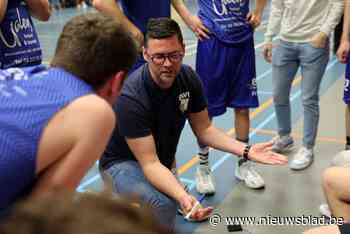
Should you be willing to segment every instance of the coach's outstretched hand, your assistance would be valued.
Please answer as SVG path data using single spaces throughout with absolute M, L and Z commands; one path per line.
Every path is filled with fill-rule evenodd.
M 251 160 L 261 163 L 265 164 L 278 165 L 282 165 L 287 164 L 288 160 L 286 156 L 276 153 L 272 151 L 271 150 L 273 143 L 271 140 L 270 142 L 254 144 L 251 148 L 247 157 Z

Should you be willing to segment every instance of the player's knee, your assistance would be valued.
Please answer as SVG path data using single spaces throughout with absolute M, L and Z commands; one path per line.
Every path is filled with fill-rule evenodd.
M 322 178 L 322 182 L 323 188 L 327 191 L 333 190 L 334 188 L 334 183 L 336 179 L 337 172 L 337 168 L 335 167 L 329 167 L 331 168 L 327 168 L 323 173 Z
M 235 108 L 235 114 L 238 115 L 245 116 L 249 116 L 249 109 L 247 108 Z
M 304 231 L 303 234 L 327 234 L 325 233 L 329 234 L 327 233 L 331 234 L 328 232 L 330 230 L 324 230 L 324 227 L 317 227 L 315 228 L 314 228 Z M 334 232 L 333 234 L 335 234 Z

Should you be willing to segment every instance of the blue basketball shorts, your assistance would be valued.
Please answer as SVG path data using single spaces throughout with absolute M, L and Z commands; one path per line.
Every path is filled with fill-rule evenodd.
M 242 43 L 234 44 L 228 44 L 220 41 L 215 36 L 211 36 L 211 38 L 198 42 L 196 61 L 196 70 L 204 86 L 204 92 L 208 101 L 208 111 L 210 116 L 213 117 L 221 115 L 225 113 L 227 108 L 254 108 L 259 106 L 256 81 L 255 56 L 254 42 L 252 38 Z

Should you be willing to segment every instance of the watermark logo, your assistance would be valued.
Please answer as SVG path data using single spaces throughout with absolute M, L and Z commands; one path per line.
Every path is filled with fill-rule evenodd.
M 214 213 L 209 219 L 209 224 L 213 227 L 215 227 L 222 223 L 224 226 L 241 225 L 276 226 L 310 226 L 330 225 L 343 225 L 345 220 L 341 217 L 338 218 L 336 217 L 327 218 L 323 216 L 319 217 L 310 215 L 292 216 L 274 216 L 270 215 L 259 217 L 255 217 L 247 216 L 243 217 L 235 216 L 223 216 L 218 213 Z

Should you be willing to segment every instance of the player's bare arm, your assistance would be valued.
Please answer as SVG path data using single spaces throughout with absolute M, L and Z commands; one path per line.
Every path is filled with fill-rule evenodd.
M 31 15 L 39 20 L 44 21 L 48 21 L 51 15 L 50 5 L 48 0 L 26 0 L 28 7 L 30 11 Z
M 206 38 L 209 38 L 210 31 L 206 28 L 200 19 L 197 15 L 193 15 L 184 4 L 183 0 L 172 0 L 172 5 L 187 25 L 193 32 L 199 40 L 202 40 Z
M 261 20 L 263 12 L 267 2 L 267 0 L 257 0 L 255 1 L 256 5 L 256 8 L 252 11 L 248 13 L 247 18 L 248 22 L 252 25 L 253 28 L 257 28 L 261 23 Z
M 110 105 L 103 99 L 95 95 L 89 95 L 77 99 L 55 115 L 49 122 L 42 135 L 39 146 L 36 168 L 36 174 L 40 175 L 40 179 L 36 184 L 33 190 L 33 195 L 40 195 L 51 191 L 60 190 L 74 190 L 86 172 L 96 161 L 102 154 L 113 130 L 115 125 L 115 115 Z
M 92 3 L 95 8 L 102 13 L 110 16 L 116 19 L 120 22 L 131 32 L 133 36 L 136 40 L 139 46 L 139 48 L 141 48 L 143 44 L 143 33 L 126 17 L 120 8 L 117 0 L 93 0 Z

